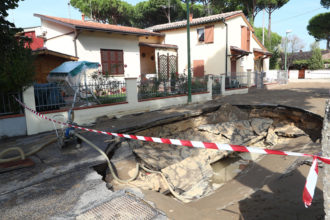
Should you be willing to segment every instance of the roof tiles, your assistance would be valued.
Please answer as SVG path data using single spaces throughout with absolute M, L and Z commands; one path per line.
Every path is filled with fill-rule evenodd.
M 159 36 L 162 34 L 152 32 L 148 30 L 131 27 L 116 25 L 110 24 L 106 24 L 90 21 L 77 20 L 73 19 L 63 18 L 45 15 L 38 14 L 34 14 L 34 16 L 50 21 L 74 28 L 79 29 L 90 29 L 102 31 L 113 32 L 117 32 L 126 34 L 145 35 L 154 35 Z
M 213 15 L 205 17 L 197 18 L 191 20 L 193 21 L 190 21 L 190 26 L 208 23 L 219 21 L 231 17 L 235 15 L 242 14 L 242 11 L 232 11 L 234 12 L 230 12 L 219 14 Z M 187 23 L 187 19 L 182 21 L 175 22 L 163 24 L 152 26 L 147 28 L 147 30 L 158 31 L 174 29 L 185 27 L 186 27 Z

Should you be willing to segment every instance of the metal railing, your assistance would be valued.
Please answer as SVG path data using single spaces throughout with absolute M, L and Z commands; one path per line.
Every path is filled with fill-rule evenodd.
M 119 81 L 108 81 L 102 84 L 98 83 L 81 84 L 74 86 L 70 86 L 67 82 L 60 83 L 35 84 L 34 87 L 36 110 L 39 111 L 47 111 L 63 109 L 67 109 L 74 105 L 74 107 L 82 107 L 122 102 L 126 102 L 126 83 Z
M 225 83 L 226 89 L 241 88 L 245 88 L 249 86 L 251 81 L 251 77 L 252 79 L 251 75 L 249 80 L 248 73 L 246 72 L 237 72 L 235 73 L 228 73 L 226 77 L 226 81 Z
M 19 104 L 14 98 L 15 97 L 20 100 L 22 101 L 22 92 L 0 92 L 0 116 L 17 114 L 21 114 L 24 112 L 22 107 Z
M 221 91 L 222 87 L 221 89 L 222 81 L 222 75 L 213 75 L 212 78 L 213 79 L 212 84 L 212 95 L 217 95 L 221 94 Z
M 183 75 L 175 76 L 170 77 L 170 79 L 162 79 L 155 77 L 147 79 L 148 78 L 143 78 L 138 80 L 138 100 L 144 100 L 152 98 L 163 97 L 168 97 L 178 95 L 188 94 L 188 80 L 187 76 Z M 191 92 L 194 93 L 207 92 L 207 83 L 208 77 L 202 77 L 200 78 L 192 78 L 191 87 Z

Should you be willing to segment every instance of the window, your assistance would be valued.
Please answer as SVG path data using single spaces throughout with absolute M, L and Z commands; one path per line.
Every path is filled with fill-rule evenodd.
M 198 30 L 197 28 L 198 42 L 204 42 L 204 28 L 199 28 Z
M 117 50 L 101 49 L 101 55 L 102 71 L 105 75 L 107 73 L 111 75 L 123 75 L 124 73 L 124 68 L 123 51 L 121 50 Z
M 214 27 L 212 24 L 211 26 L 207 26 L 204 28 L 198 28 L 197 30 L 198 42 L 200 43 L 204 42 L 205 43 L 213 43 L 214 39 Z

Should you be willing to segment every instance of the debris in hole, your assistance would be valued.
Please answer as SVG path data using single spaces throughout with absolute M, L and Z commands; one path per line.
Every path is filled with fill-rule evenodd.
M 166 180 L 174 191 L 189 201 L 201 198 L 212 193 L 225 182 L 233 178 L 240 172 L 249 166 L 249 160 L 255 160 L 259 155 L 218 151 L 207 149 L 188 148 L 188 147 L 121 139 L 121 141 L 113 141 L 108 144 L 114 149 L 112 161 L 120 175 L 129 174 L 133 172 L 136 163 L 140 163 L 156 171 L 160 171 L 165 175 Z M 214 112 L 210 113 L 194 118 L 192 117 L 185 120 L 169 124 L 154 127 L 137 133 L 137 135 L 169 138 L 187 140 L 226 143 L 264 148 L 268 148 L 302 136 L 308 136 L 305 131 L 309 131 L 307 127 L 314 127 L 314 122 L 297 111 L 292 115 L 288 115 L 286 108 L 279 108 L 269 111 L 269 108 L 259 109 L 246 109 L 242 110 L 237 107 L 226 104 Z M 140 172 L 139 177 L 130 184 L 145 190 L 151 190 L 166 194 L 169 190 L 165 181 L 159 174 L 155 173 Z M 309 125 L 302 129 L 300 128 L 304 121 Z M 111 178 L 107 176 L 106 181 L 111 182 Z M 296 125 L 300 125 L 299 129 Z

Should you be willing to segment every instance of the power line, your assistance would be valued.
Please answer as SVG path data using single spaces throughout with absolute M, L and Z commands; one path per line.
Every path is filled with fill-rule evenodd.
M 300 16 L 304 15 L 308 13 L 316 11 L 323 8 L 324 7 L 320 7 L 315 9 L 307 11 L 306 11 L 300 14 L 293 16 L 280 20 L 273 22 L 271 23 L 273 24 L 278 23 L 289 20 L 290 19 L 296 18 Z

